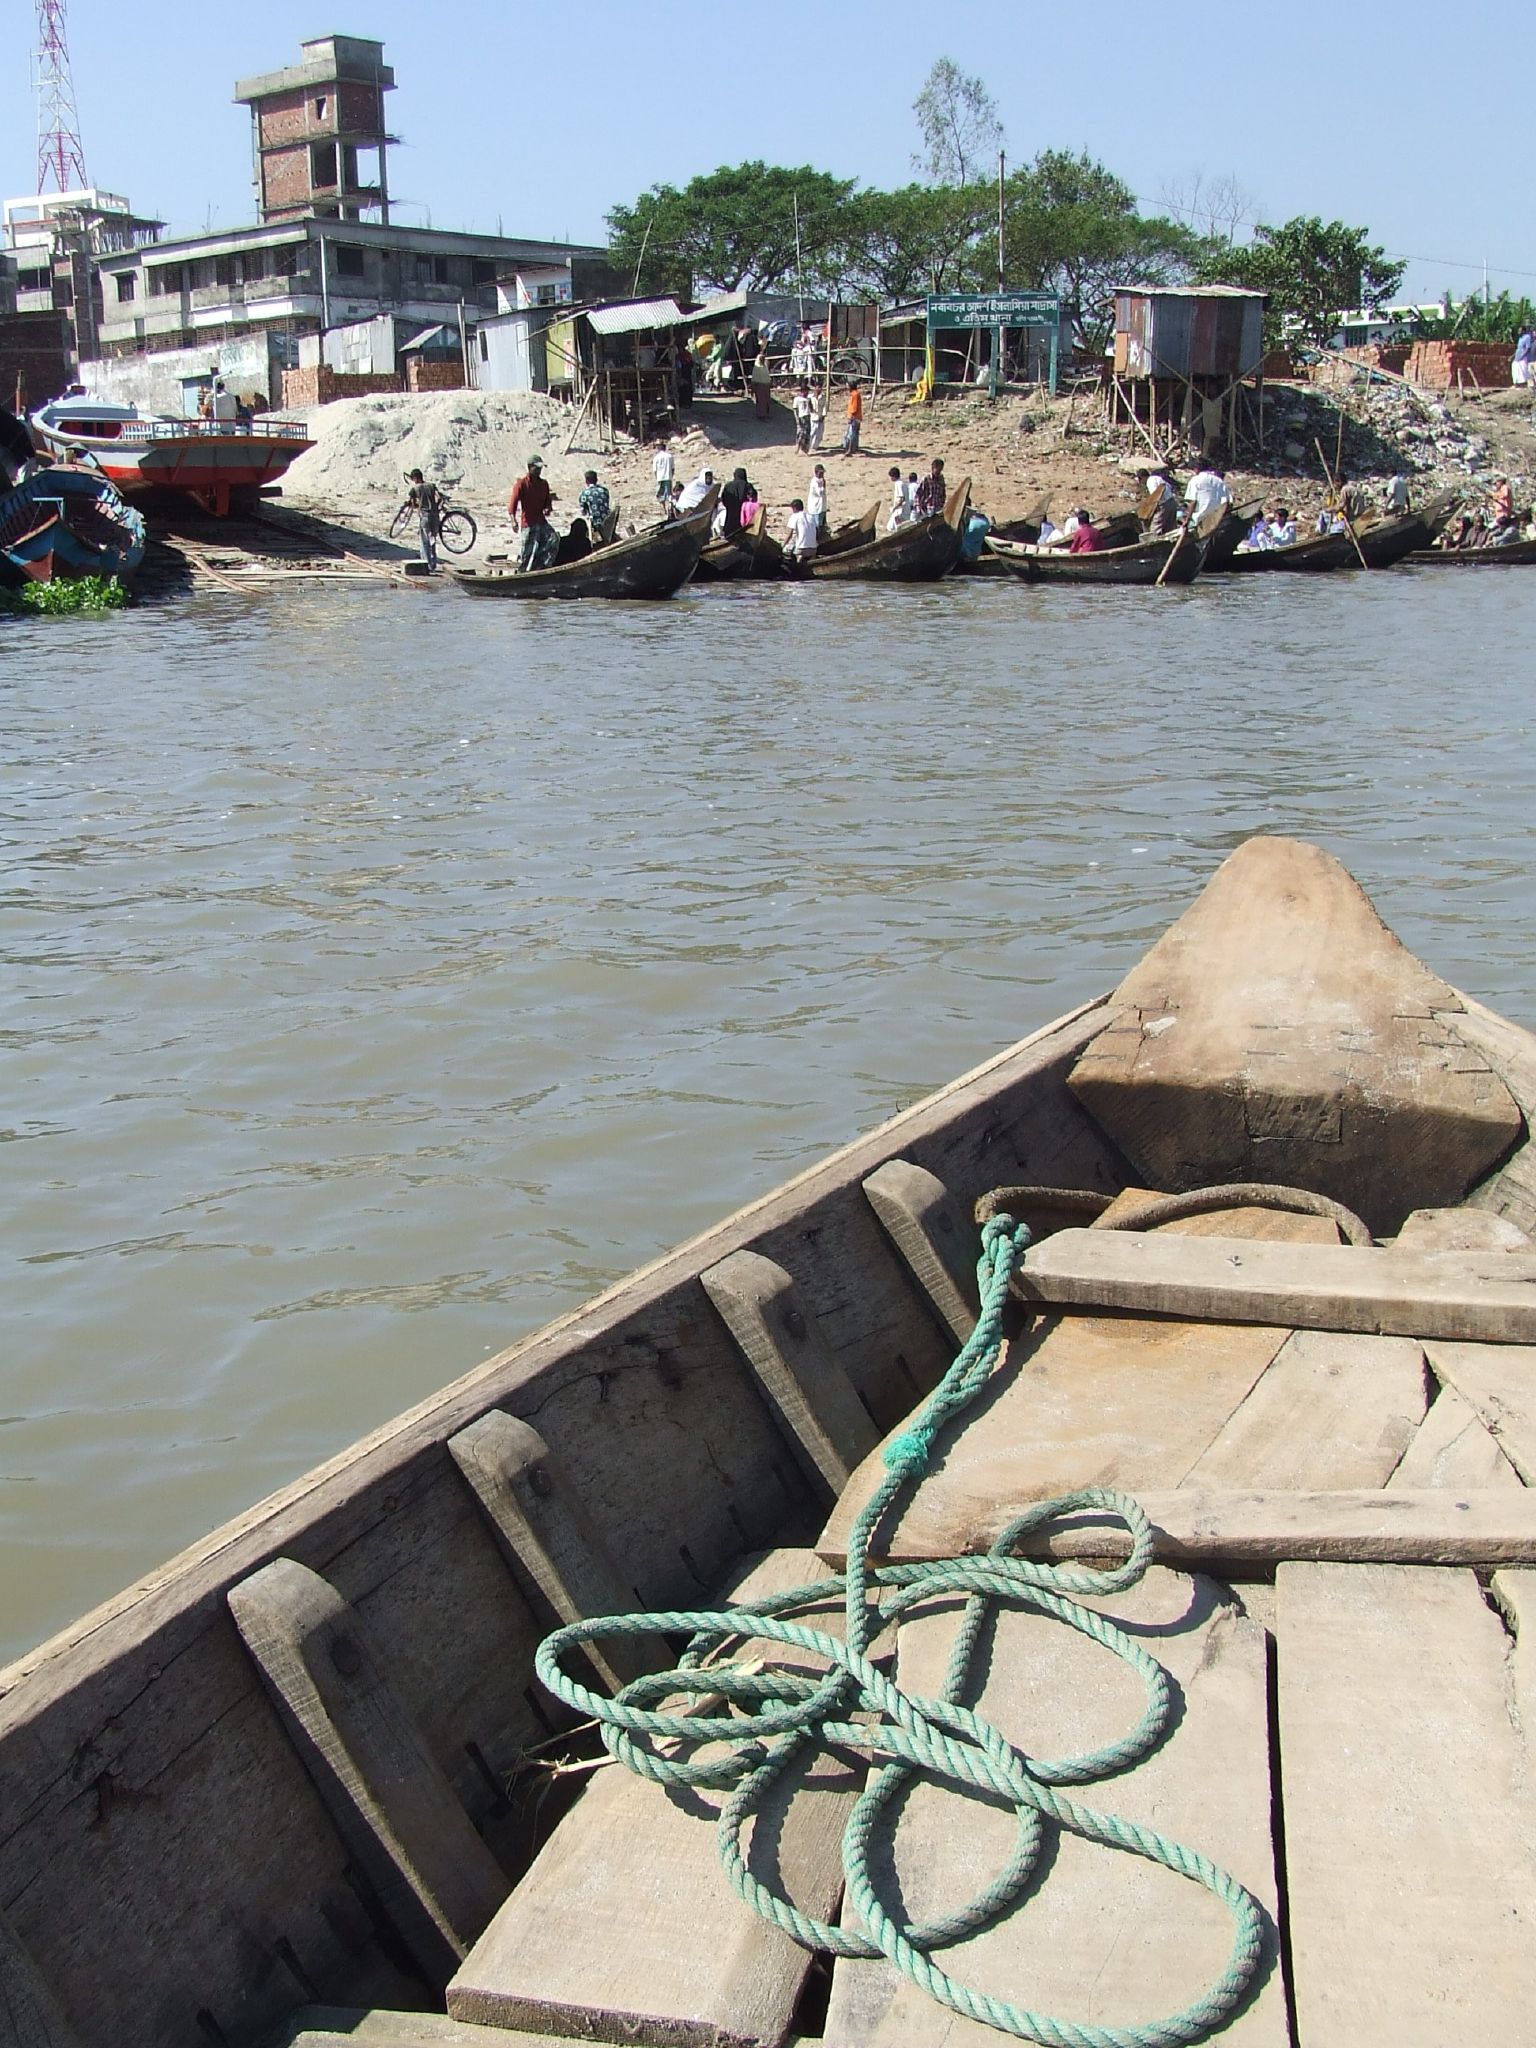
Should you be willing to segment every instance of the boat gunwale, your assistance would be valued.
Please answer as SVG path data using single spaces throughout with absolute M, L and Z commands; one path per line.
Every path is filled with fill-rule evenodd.
M 444 1451 L 449 1437 L 632 1319 L 736 1250 L 747 1249 L 798 1212 L 844 1191 L 921 1137 L 936 1134 L 976 1107 L 977 1099 L 1040 1074 L 1092 1034 L 1083 1027 L 1110 1004 L 1107 992 L 1075 1006 L 695 1235 L 637 1267 L 580 1306 L 563 1313 L 438 1389 L 226 1521 L 0 1670 L 0 1745 L 70 1692 L 108 1672 L 115 1660 L 176 1623 L 211 1626 L 223 1620 L 223 1595 L 234 1585 L 392 1473 L 402 1472 L 424 1454 Z

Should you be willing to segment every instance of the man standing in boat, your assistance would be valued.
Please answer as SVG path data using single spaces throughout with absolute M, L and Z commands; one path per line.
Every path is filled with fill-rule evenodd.
M 923 478 L 917 486 L 914 503 L 914 515 L 917 520 L 933 517 L 944 512 L 946 493 L 944 477 L 944 461 L 940 458 L 934 458 L 929 475 Z
M 523 540 L 519 569 L 520 574 L 552 563 L 559 542 L 549 518 L 555 495 L 542 476 L 542 458 L 536 454 L 529 457 L 525 472 L 514 484 L 507 508 L 514 527 L 522 526 Z

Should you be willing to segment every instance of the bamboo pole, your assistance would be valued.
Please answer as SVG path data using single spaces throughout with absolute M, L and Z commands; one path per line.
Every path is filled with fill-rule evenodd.
M 1170 548 L 1165 562 L 1160 570 L 1154 587 L 1161 587 L 1171 567 L 1173 560 L 1187 538 L 1195 507 L 1192 500 L 1188 507 L 1183 524 L 1177 537 Z
M 1339 512 L 1363 568 L 1369 569 L 1369 563 L 1365 557 L 1353 524 L 1347 515 L 1332 472 L 1330 472 L 1320 438 L 1315 436 L 1315 445 L 1329 485 L 1338 503 Z

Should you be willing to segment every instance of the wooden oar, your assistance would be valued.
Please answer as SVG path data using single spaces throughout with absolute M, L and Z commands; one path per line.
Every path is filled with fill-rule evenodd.
M 1167 558 L 1159 571 L 1154 587 L 1160 587 L 1171 569 L 1172 562 L 1188 535 L 1191 522 L 1194 516 L 1195 504 L 1191 500 L 1178 535 L 1170 547 Z
M 1370 565 L 1365 556 L 1353 524 L 1345 510 L 1342 497 L 1335 482 L 1333 473 L 1329 468 L 1320 438 L 1315 437 L 1315 444 L 1330 489 L 1334 494 L 1341 518 L 1363 568 L 1369 569 Z

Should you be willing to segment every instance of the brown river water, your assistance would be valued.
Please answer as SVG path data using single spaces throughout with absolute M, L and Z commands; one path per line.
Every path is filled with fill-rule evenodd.
M 700 590 L 658 607 L 471 604 L 454 595 L 303 588 L 287 598 L 223 595 L 107 619 L 0 623 L 0 1272 L 0 1657 L 15 1653 L 374 1424 L 1067 1007 L 1112 983 L 1243 836 L 1272 829 L 1318 838 L 1354 869 L 1403 938 L 1452 980 L 1524 1022 L 1536 1021 L 1536 774 L 1531 743 L 1536 574 L 1449 571 L 1198 583 L 1188 591 L 1035 592 L 987 583 L 884 592 L 826 585 Z

